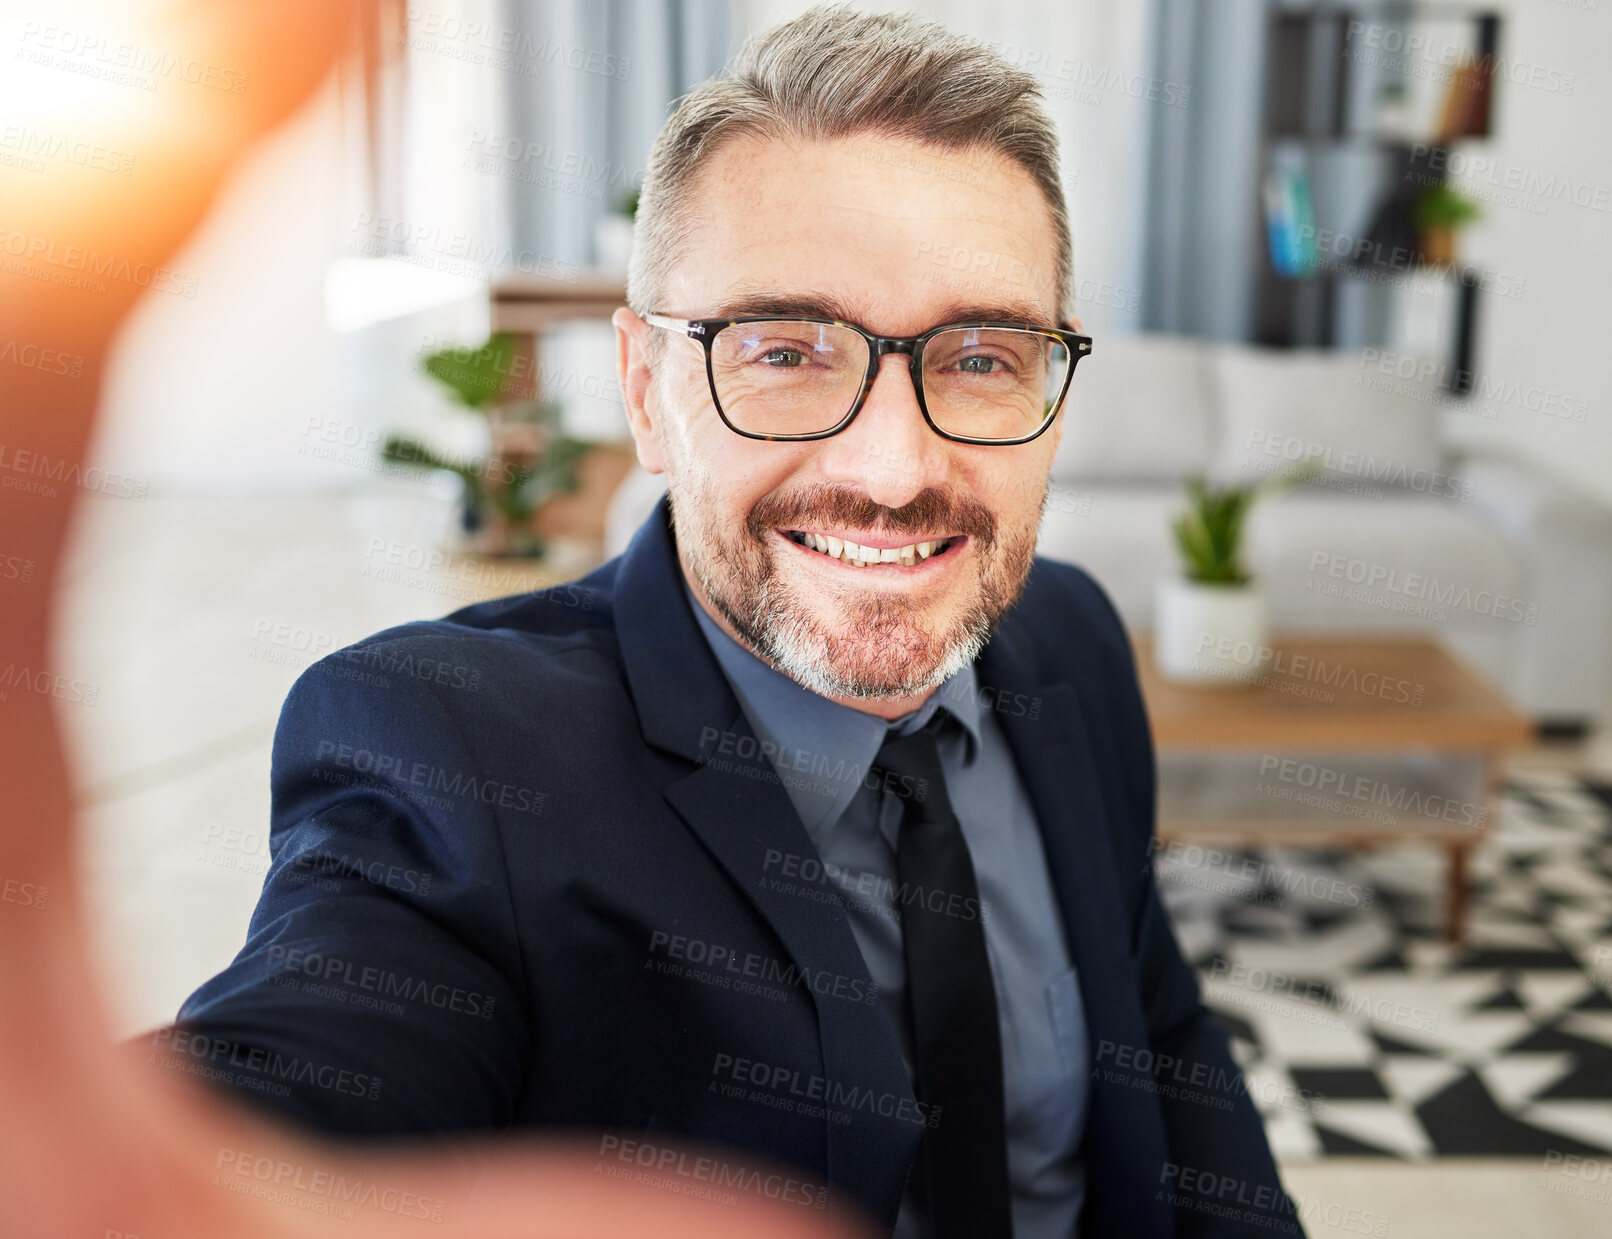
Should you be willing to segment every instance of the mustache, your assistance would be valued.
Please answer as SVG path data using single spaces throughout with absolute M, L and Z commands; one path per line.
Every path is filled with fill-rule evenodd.
M 928 487 L 899 509 L 881 505 L 854 489 L 824 484 L 789 493 L 767 495 L 751 509 L 748 522 L 751 535 L 761 541 L 772 528 L 847 527 L 885 534 L 921 535 L 939 532 L 946 536 L 962 534 L 981 542 L 983 551 L 994 548 L 998 523 L 993 513 L 976 499 L 952 496 L 939 488 Z

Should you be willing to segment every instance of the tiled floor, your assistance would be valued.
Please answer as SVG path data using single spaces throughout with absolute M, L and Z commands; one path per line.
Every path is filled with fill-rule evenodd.
M 82 798 L 81 869 L 93 941 L 117 1031 L 127 1035 L 170 1018 L 186 994 L 230 960 L 241 940 L 265 868 L 269 746 L 280 703 L 298 673 L 319 655 L 391 624 L 443 614 L 469 601 L 522 588 L 462 572 L 410 568 L 430 554 L 452 517 L 444 500 L 409 483 L 385 483 L 364 494 L 288 499 L 92 499 L 86 503 L 65 593 L 55 670 L 95 690 L 61 709 Z M 1332 1100 L 1334 1143 L 1361 1136 L 1355 1157 L 1333 1157 L 1316 1124 L 1298 1124 L 1291 1113 L 1272 1114 L 1272 1135 L 1311 1234 L 1595 1236 L 1612 1232 L 1612 1156 L 1595 1162 L 1566 1162 L 1567 1129 L 1559 1126 L 1561 1160 L 1536 1150 L 1510 1160 L 1408 1162 L 1369 1156 L 1372 1149 L 1415 1155 L 1416 1132 L 1392 1130 L 1381 1099 L 1347 1097 L 1352 1084 L 1323 1053 L 1303 1079 Z M 1560 776 L 1588 774 L 1612 783 L 1612 745 L 1530 751 L 1511 764 L 1514 780 L 1571 785 Z M 1519 1007 L 1460 1012 L 1470 1035 L 1541 1004 L 1574 1005 L 1543 981 L 1490 978 L 1492 992 L 1458 999 L 1482 1007 L 1510 990 Z M 1318 1022 L 1265 1021 L 1262 1049 L 1286 1036 L 1302 1057 L 1339 1033 Z M 1437 1086 L 1427 1073 L 1446 1069 L 1437 1062 L 1392 1067 L 1395 1087 L 1414 1092 Z M 1437 893 L 1438 866 L 1413 860 L 1397 867 L 1395 882 Z M 1497 1088 L 1545 1089 L 1524 1066 L 1511 1068 Z M 1206 965 L 1211 948 L 1187 918 L 1182 936 Z M 1272 938 L 1258 933 L 1239 940 L 1246 959 Z M 1544 1045 L 1534 1055 L 1539 1073 L 1563 1050 Z M 1597 1126 L 1585 1130 L 1585 1150 L 1602 1147 Z M 1586 1016 L 1605 1041 L 1605 1014 Z M 1489 927 L 1484 933 L 1514 936 L 1527 930 Z M 1278 1068 L 1294 1084 L 1289 1053 Z
M 1493 837 L 1473 860 L 1467 943 L 1457 948 L 1443 940 L 1439 863 L 1430 855 L 1392 849 L 1366 856 L 1273 849 L 1195 865 L 1188 850 L 1161 853 L 1160 880 L 1184 947 L 1204 978 L 1207 1000 L 1231 1029 L 1277 1153 L 1284 1161 L 1389 1154 L 1411 1160 L 1450 1156 L 1581 1157 L 1612 1164 L 1612 787 L 1557 771 L 1513 773 Z M 1225 875 L 1252 873 L 1236 890 Z

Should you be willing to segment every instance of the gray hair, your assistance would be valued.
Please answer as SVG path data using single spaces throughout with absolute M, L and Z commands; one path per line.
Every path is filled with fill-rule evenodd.
M 639 315 L 668 308 L 661 303 L 671 272 L 698 221 L 692 199 L 697 176 L 722 145 L 741 136 L 830 140 L 870 131 L 947 150 L 981 150 L 1002 155 L 1029 173 L 1045 197 L 1057 240 L 1055 275 L 1059 320 L 1072 314 L 1072 259 L 1067 212 L 1059 171 L 1056 131 L 1040 103 L 1041 93 L 1033 73 L 1014 66 L 987 45 L 913 14 L 869 14 L 838 4 L 817 6 L 795 19 L 749 37 L 723 75 L 711 78 L 682 96 L 652 147 L 642 184 L 627 284 L 628 305 Z

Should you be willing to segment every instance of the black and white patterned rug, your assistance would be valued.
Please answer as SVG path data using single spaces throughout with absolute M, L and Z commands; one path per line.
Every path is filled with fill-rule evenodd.
M 1511 779 L 1491 840 L 1473 855 L 1467 943 L 1452 949 L 1442 938 L 1443 851 L 1421 847 L 1387 848 L 1371 853 L 1162 849 L 1157 858 L 1161 889 L 1188 958 L 1198 967 L 1207 1003 L 1227 1025 L 1277 1156 L 1286 1163 L 1347 1154 L 1396 1157 L 1608 1155 L 1612 1142 L 1612 787 L 1560 774 Z

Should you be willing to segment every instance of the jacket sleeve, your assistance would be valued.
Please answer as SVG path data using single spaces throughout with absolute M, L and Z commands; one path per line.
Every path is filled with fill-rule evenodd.
M 164 1066 L 206 1078 L 285 1118 L 329 1133 L 410 1134 L 504 1126 L 513 1116 L 532 1037 L 532 1018 L 523 1007 L 520 954 L 495 808 L 532 813 L 542 799 L 516 771 L 482 771 L 463 742 L 453 713 L 474 707 L 473 694 L 395 669 L 445 651 L 449 638 L 424 635 L 338 652 L 305 671 L 279 716 L 272 761 L 271 862 L 243 949 L 226 969 L 183 1003 L 177 1024 L 151 1034 L 153 1052 Z
M 1123 747 L 1119 768 L 1127 772 L 1126 800 L 1131 810 L 1117 843 L 1122 879 L 1133 883 L 1125 895 L 1134 915 L 1131 943 L 1157 1077 L 1176 1086 L 1156 1092 L 1166 1129 L 1169 1161 L 1160 1171 L 1160 1189 L 1173 1204 L 1177 1234 L 1202 1239 L 1255 1235 L 1304 1236 L 1294 1202 L 1284 1193 L 1261 1119 L 1222 1026 L 1202 1002 L 1196 973 L 1184 958 L 1159 894 L 1152 861 L 1157 809 L 1156 759 L 1130 644 L 1118 615 L 1100 587 L 1086 579 L 1112 626 L 1113 640 L 1105 643 L 1111 675 L 1115 742 Z

